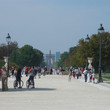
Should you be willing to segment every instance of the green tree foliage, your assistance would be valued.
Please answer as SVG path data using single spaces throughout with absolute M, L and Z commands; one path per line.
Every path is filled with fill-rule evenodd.
M 86 47 L 87 43 L 83 40 L 85 39 L 81 39 L 80 41 L 79 39 L 79 43 L 77 47 L 76 53 L 74 55 L 74 59 L 73 64 L 76 66 L 81 66 L 85 65 L 86 51 Z
M 1 44 L 0 47 L 0 59 L 3 59 L 4 56 L 7 56 L 7 45 L 5 44 Z M 15 50 L 18 49 L 18 43 L 14 41 L 15 42 L 11 42 L 9 45 L 9 56 L 12 52 L 13 51 Z
M 110 69 L 110 33 L 106 32 L 102 34 L 97 33 L 99 34 L 94 34 L 90 37 L 90 41 L 88 43 L 88 57 L 92 57 L 93 58 L 93 62 L 92 64 L 96 71 L 98 71 L 99 63 L 99 55 L 100 39 L 100 35 L 102 38 L 102 50 L 101 54 L 102 68 L 104 71 L 109 70 L 110 70 L 109 67 Z M 72 66 L 78 66 L 85 67 L 86 65 L 87 54 L 86 56 L 87 48 L 87 43 L 84 39 L 80 39 L 77 46 L 73 47 L 70 48 L 69 51 L 68 55 L 64 58 L 62 56 L 58 62 L 57 62 L 58 64 L 56 65 L 62 65 L 64 67 L 69 66 L 67 67 Z
M 10 60 L 13 62 L 17 63 L 18 65 L 27 66 L 39 66 L 41 63 L 43 59 L 43 53 L 39 50 L 35 49 L 34 50 L 32 46 L 28 45 L 24 45 L 23 47 L 17 50 L 13 51 L 10 57 Z
M 0 47 L 0 59 L 4 60 L 2 59 L 4 58 L 2 57 L 7 56 L 7 46 L 5 44 L 1 44 Z
M 4 64 L 4 56 L 7 56 L 7 45 L 5 44 L 0 44 L 0 66 L 1 68 Z M 14 41 L 15 42 L 11 42 L 9 45 L 9 55 L 14 51 L 17 49 L 18 49 L 18 43 Z
M 0 60 L 0 67 L 1 69 L 4 64 L 5 64 L 3 60 Z
M 64 61 L 64 63 L 65 67 L 74 66 L 74 62 L 75 64 L 74 60 L 73 62 L 75 54 L 77 50 L 77 47 L 71 47 L 69 50 L 68 56 Z
M 93 58 L 93 67 L 95 67 L 96 71 L 98 71 L 99 63 L 99 54 L 100 40 L 100 36 L 102 37 L 102 43 L 101 54 L 102 68 L 105 72 L 109 67 L 110 69 L 110 56 L 109 58 L 110 54 L 110 33 L 106 32 L 102 34 L 101 35 L 99 34 L 95 34 L 91 36 L 91 39 L 89 43 L 89 56 Z
M 57 69 L 59 67 L 64 67 L 65 66 L 64 63 L 65 59 L 66 60 L 68 56 L 68 52 L 63 52 L 65 53 L 61 54 L 59 61 L 57 63 L 57 67 L 56 65 Z
M 12 41 L 9 45 L 9 54 L 10 56 L 12 52 L 18 49 L 18 44 L 15 40 L 13 43 Z

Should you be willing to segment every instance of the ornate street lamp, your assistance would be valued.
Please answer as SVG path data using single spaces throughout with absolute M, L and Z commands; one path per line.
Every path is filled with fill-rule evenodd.
M 7 57 L 4 57 L 4 60 L 6 64 L 5 63 L 6 69 L 9 75 L 9 44 L 11 40 L 11 38 L 9 34 L 9 32 L 7 38 L 6 36 L 7 44 L 8 44 L 7 47 Z M 8 91 L 8 87 L 7 83 L 8 79 L 8 76 L 4 76 L 6 77 L 2 77 L 2 91 Z
M 7 45 L 8 43 L 7 50 L 7 54 L 8 60 L 7 65 L 8 63 L 7 67 L 8 73 L 9 75 L 9 45 L 11 41 L 11 38 L 8 32 L 8 36 L 6 37 Z
M 87 43 L 86 52 L 86 67 L 88 70 L 88 43 L 90 39 L 88 33 L 86 38 L 87 39 L 85 39 Z
M 99 57 L 99 75 L 97 83 L 98 81 L 98 83 L 103 82 L 102 76 L 101 73 L 101 50 L 102 46 L 101 48 L 102 44 L 102 33 L 104 33 L 104 29 L 101 23 L 100 25 L 100 29 L 99 27 L 98 32 L 100 35 L 100 44 Z

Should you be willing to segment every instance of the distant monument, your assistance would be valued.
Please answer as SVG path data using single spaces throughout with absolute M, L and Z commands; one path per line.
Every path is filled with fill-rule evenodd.
M 49 68 L 53 67 L 52 68 L 54 67 L 55 59 L 55 54 L 51 54 L 51 50 L 50 49 L 49 54 L 46 54 L 45 57 L 45 61 L 47 65 L 48 69 Z

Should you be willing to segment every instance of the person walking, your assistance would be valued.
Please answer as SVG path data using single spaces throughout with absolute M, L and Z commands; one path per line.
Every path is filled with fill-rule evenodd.
M 50 69 L 50 75 L 52 75 L 53 71 L 52 66 Z
M 59 72 L 60 70 L 59 75 L 62 75 L 62 67 L 60 67 L 60 68 Z
M 79 69 L 79 77 L 81 80 L 82 73 L 81 69 L 79 67 L 78 71 Z
M 17 80 L 19 84 L 19 88 L 23 88 L 21 86 L 21 80 L 22 74 L 21 76 L 22 68 L 20 66 L 17 70 L 16 78 L 16 82 Z
M 17 69 L 15 67 L 14 74 L 15 78 L 17 74 Z
M 46 65 L 44 68 L 43 76 L 45 76 L 47 69 Z
M 68 81 L 71 81 L 72 75 L 72 67 L 70 67 L 69 72 L 69 77 Z
M 15 67 L 12 67 L 11 74 L 12 72 L 12 76 L 13 78 L 14 74 Z
M 38 78 L 41 78 L 41 69 L 42 68 L 38 67 Z
M 79 78 L 79 71 L 77 67 L 75 69 L 75 73 L 78 80 Z
M 75 77 L 75 69 L 73 67 L 72 71 L 72 75 L 74 79 Z
M 25 75 L 28 76 L 28 73 L 29 69 L 26 65 L 25 70 Z
M 30 75 L 28 80 L 29 84 L 31 80 L 32 84 L 32 88 L 35 88 L 34 85 L 35 87 L 34 82 L 34 78 L 35 72 L 34 74 L 35 70 L 34 72 L 34 67 L 31 67 L 29 71 Z
M 88 82 L 92 82 L 92 71 L 89 67 L 88 72 Z
M 87 68 L 83 71 L 85 82 L 87 82 L 87 78 L 88 70 Z
M 95 73 L 93 71 L 92 78 L 94 84 L 95 82 Z

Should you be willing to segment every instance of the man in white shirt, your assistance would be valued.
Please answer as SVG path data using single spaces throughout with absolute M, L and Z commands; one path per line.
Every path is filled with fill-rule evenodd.
M 85 69 L 83 72 L 85 80 L 86 83 L 87 81 L 87 79 L 88 69 Z

